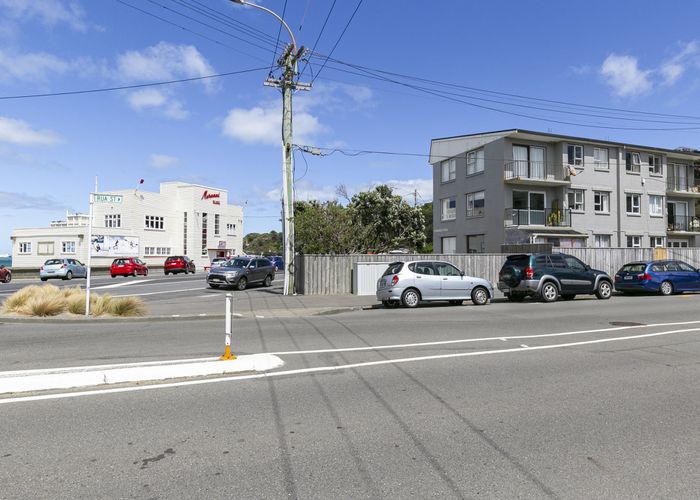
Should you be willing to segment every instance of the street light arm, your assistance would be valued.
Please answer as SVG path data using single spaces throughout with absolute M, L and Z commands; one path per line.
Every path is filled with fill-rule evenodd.
M 273 11 L 263 6 L 248 2 L 244 0 L 230 0 L 234 3 L 245 5 L 257 8 L 271 14 L 281 22 L 288 32 L 290 36 L 292 43 L 293 49 L 293 53 L 296 53 L 297 48 L 295 38 L 290 28 L 286 22 L 277 14 Z

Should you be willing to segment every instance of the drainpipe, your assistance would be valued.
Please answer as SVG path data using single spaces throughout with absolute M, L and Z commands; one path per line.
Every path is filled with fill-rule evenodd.
M 622 248 L 622 227 L 621 229 L 622 221 L 623 199 L 624 192 L 622 184 L 621 156 L 626 152 L 626 146 L 622 146 L 621 150 L 618 149 L 617 160 L 617 203 L 618 207 L 617 212 L 617 231 L 618 246 Z

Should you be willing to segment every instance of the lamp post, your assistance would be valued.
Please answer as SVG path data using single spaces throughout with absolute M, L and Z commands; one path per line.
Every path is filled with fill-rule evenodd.
M 309 90 L 311 85 L 298 83 L 293 80 L 297 74 L 297 63 L 304 51 L 303 47 L 297 49 L 295 38 L 288 24 L 278 15 L 268 8 L 242 0 L 230 0 L 234 3 L 250 6 L 264 11 L 274 16 L 287 30 L 291 39 L 291 43 L 277 62 L 278 66 L 282 69 L 282 76 L 279 80 L 269 77 L 263 85 L 281 88 L 283 97 L 282 132 L 282 177 L 283 181 L 282 194 L 284 249 L 284 295 L 290 295 L 295 293 L 294 233 L 294 206 L 292 136 L 292 95 L 294 90 Z

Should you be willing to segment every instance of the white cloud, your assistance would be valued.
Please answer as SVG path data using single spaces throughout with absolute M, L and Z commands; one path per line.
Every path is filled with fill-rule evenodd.
M 282 122 L 280 105 L 272 105 L 259 106 L 248 109 L 238 108 L 232 109 L 222 123 L 222 134 L 248 143 L 260 143 L 278 146 L 281 142 L 281 128 Z M 315 137 L 322 133 L 326 129 L 315 115 L 299 110 L 294 113 L 293 129 L 294 141 L 298 143 L 311 143 Z
M 680 52 L 662 64 L 659 70 L 662 76 L 664 85 L 674 85 L 682 76 L 685 72 L 688 65 L 700 66 L 700 58 L 697 57 L 700 52 L 700 44 L 696 39 L 683 45 Z
M 613 90 L 615 94 L 621 97 L 633 97 L 647 92 L 652 89 L 652 83 L 650 79 L 651 70 L 643 70 L 639 68 L 637 58 L 630 56 L 620 56 L 613 53 L 608 56 L 603 63 L 600 69 L 601 75 L 605 78 L 606 82 Z
M 349 198 L 360 192 L 371 190 L 377 186 L 384 184 L 390 186 L 395 194 L 401 196 L 412 206 L 415 200 L 419 205 L 432 200 L 433 186 L 433 180 L 427 179 L 389 180 L 364 183 L 346 187 Z M 296 199 L 302 201 L 316 200 L 321 201 L 329 201 L 338 199 L 337 186 L 318 186 L 309 181 L 303 180 L 295 184 Z M 280 189 L 274 189 L 266 192 L 264 198 L 272 202 L 279 202 L 281 195 Z M 414 201 L 414 191 L 416 195 Z
M 171 97 L 167 91 L 159 90 L 150 88 L 127 93 L 127 102 L 132 109 L 139 111 L 150 108 L 156 109 L 163 115 L 173 119 L 180 120 L 186 119 L 189 115 L 188 111 L 184 109 L 183 104 L 178 100 Z
M 157 45 L 149 47 L 141 51 L 129 51 L 119 56 L 117 60 L 116 77 L 124 81 L 151 81 L 198 77 L 216 73 L 214 69 L 195 47 L 190 45 L 176 45 L 160 41 Z M 208 88 L 213 88 L 213 81 L 208 79 L 201 82 Z
M 24 210 L 22 209 L 53 211 L 71 209 L 67 205 L 48 196 L 34 196 L 24 193 L 0 191 L 0 207 L 5 208 Z
M 15 119 L 0 116 L 0 141 L 21 145 L 44 145 L 55 144 L 61 142 L 59 137 L 54 132 L 43 130 L 35 130 L 27 123 L 23 121 Z
M 179 161 L 179 159 L 175 157 L 161 154 L 151 154 L 149 159 L 150 165 L 156 168 L 165 168 L 177 164 Z
M 30 22 L 36 19 L 43 24 L 50 27 L 60 24 L 66 24 L 76 31 L 86 31 L 87 25 L 85 18 L 85 13 L 79 3 L 71 0 L 0 0 L 0 10 L 6 18 L 26 22 Z
M 64 73 L 70 69 L 71 64 L 53 55 L 43 52 L 20 54 L 14 55 L 0 49 L 0 80 L 7 80 L 11 79 L 36 81 L 37 80 L 45 80 L 49 74 L 60 74 Z

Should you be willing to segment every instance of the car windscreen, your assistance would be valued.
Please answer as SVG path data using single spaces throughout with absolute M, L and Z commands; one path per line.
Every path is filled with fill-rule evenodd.
M 632 264 L 627 264 L 622 267 L 619 272 L 634 273 L 641 273 L 645 272 L 647 264 L 643 263 L 634 263 Z
M 56 259 L 50 259 L 45 262 L 45 265 L 55 265 L 62 264 L 63 262 L 62 260 Z
M 507 257 L 507 261 L 505 265 L 512 266 L 516 267 L 520 269 L 524 269 L 530 265 L 530 255 L 512 255 Z
M 251 260 L 245 259 L 234 259 L 226 262 L 223 265 L 227 267 L 236 267 L 243 268 L 247 266 L 250 261 Z
M 171 256 L 166 259 L 166 261 L 173 261 L 182 260 L 181 257 L 177 256 Z
M 403 262 L 396 262 L 391 264 L 390 264 L 388 268 L 385 271 L 382 276 L 392 275 L 393 274 L 397 274 L 402 270 L 403 266 Z

